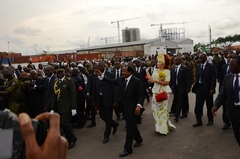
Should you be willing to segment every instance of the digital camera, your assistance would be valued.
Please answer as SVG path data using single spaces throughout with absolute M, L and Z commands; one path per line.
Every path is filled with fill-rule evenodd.
M 25 144 L 23 138 L 21 134 L 20 128 L 18 120 L 18 116 L 11 112 L 7 109 L 6 109 L 2 111 L 0 109 L 0 159 L 24 159 L 26 158 L 25 153 Z M 36 137 L 36 139 L 40 147 L 44 142 L 47 134 L 47 132 L 49 126 L 48 122 L 45 121 L 32 119 L 32 124 L 35 131 Z

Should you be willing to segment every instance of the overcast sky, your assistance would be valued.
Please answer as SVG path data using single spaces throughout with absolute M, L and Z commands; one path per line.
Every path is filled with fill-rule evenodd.
M 209 43 L 209 25 L 212 29 L 212 38 L 224 37 L 229 35 L 240 34 L 240 7 L 239 0 L 157 0 L 90 0 L 0 0 L 0 51 L 8 51 L 8 44 L 11 51 L 29 55 L 40 53 L 44 50 L 51 52 L 62 50 L 73 49 L 83 47 L 88 45 L 88 41 L 90 38 L 90 46 L 105 44 L 105 41 L 100 39 L 107 37 L 115 37 L 108 39 L 108 43 L 118 43 L 118 34 L 117 23 L 110 24 L 114 21 L 127 19 L 125 22 L 120 22 L 120 29 L 129 28 L 140 28 L 141 39 L 150 39 L 158 37 L 159 26 L 155 26 L 151 27 L 151 24 L 167 23 L 188 22 L 184 24 L 163 25 L 163 29 L 170 28 L 185 28 L 185 37 L 193 39 L 195 43 L 201 42 L 205 43 Z M 136 17 L 143 17 L 138 19 L 127 20 Z

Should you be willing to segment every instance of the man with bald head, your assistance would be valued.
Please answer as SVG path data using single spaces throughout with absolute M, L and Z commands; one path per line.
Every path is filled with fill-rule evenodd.
M 203 124 L 202 121 L 203 110 L 204 102 L 206 101 L 207 110 L 207 114 L 208 120 L 207 126 L 211 126 L 213 123 L 213 116 L 211 112 L 211 110 L 213 106 L 213 96 L 215 92 L 216 82 L 216 73 L 213 65 L 208 63 L 206 54 L 202 53 L 201 53 L 199 57 L 200 62 L 197 66 L 196 71 L 196 78 L 195 83 L 192 90 L 196 95 L 195 108 L 194 113 L 195 111 L 196 119 L 196 123 L 192 125 L 195 127 L 201 126 Z
M 118 101 L 119 96 L 118 95 L 118 91 L 116 90 L 116 86 L 114 86 L 110 84 L 100 80 L 97 76 L 94 76 L 93 82 L 94 84 L 93 85 L 92 100 L 93 106 L 98 107 L 99 109 L 99 114 L 101 118 L 105 123 L 105 127 L 103 143 L 105 143 L 109 142 L 109 137 L 111 133 L 111 129 L 113 128 L 112 134 L 115 134 L 117 130 L 119 123 L 112 119 L 113 109 L 114 107 L 115 109 L 118 105 L 117 101 Z M 107 77 L 111 79 L 114 79 L 114 74 L 110 72 L 106 71 L 106 66 L 104 61 L 99 61 L 98 65 L 98 69 L 100 70 L 104 77 Z

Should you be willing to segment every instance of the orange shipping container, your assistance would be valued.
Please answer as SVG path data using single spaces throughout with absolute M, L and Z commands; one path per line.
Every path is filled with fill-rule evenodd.
M 30 59 L 30 56 L 22 56 L 20 57 L 14 57 L 13 59 L 13 63 L 28 63 Z
M 94 53 L 92 54 L 78 54 L 77 57 L 77 61 L 86 60 L 90 60 L 99 59 L 104 55 L 101 53 Z

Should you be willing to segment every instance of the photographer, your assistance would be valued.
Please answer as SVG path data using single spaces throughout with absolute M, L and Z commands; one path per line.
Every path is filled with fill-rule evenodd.
M 42 120 L 49 121 L 49 130 L 47 134 L 47 136 L 44 143 L 41 147 L 37 143 L 35 134 L 30 117 L 26 114 L 22 112 L 19 116 L 19 122 L 22 135 L 25 142 L 26 148 L 26 159 L 65 159 L 67 154 L 68 144 L 67 140 L 63 137 L 61 137 L 60 132 L 60 119 L 59 115 L 55 113 L 53 114 L 49 113 L 45 113 L 41 114 L 36 117 L 37 120 Z

